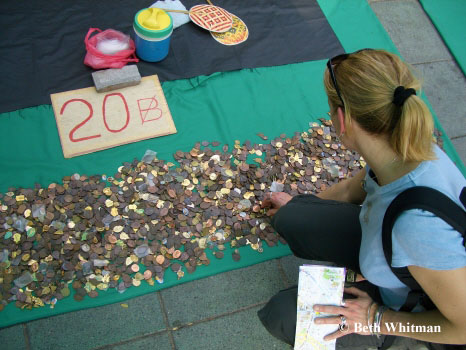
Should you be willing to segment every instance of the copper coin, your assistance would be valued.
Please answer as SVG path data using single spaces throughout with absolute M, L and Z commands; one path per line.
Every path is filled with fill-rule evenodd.
M 162 255 L 158 255 L 156 258 L 156 262 L 161 265 L 165 260 L 164 256 Z
M 249 170 L 249 165 L 246 163 L 242 163 L 239 168 L 240 168 L 241 171 L 246 172 Z
M 147 280 L 151 278 L 152 276 L 152 272 L 149 270 L 145 270 L 143 275 L 145 280 Z
M 140 286 L 141 282 L 140 280 L 134 279 L 132 281 L 132 285 L 136 287 Z
M 181 265 L 177 263 L 175 263 L 171 265 L 171 268 L 173 272 L 177 272 L 181 269 Z
M 268 137 L 266 136 L 262 133 L 258 133 L 257 136 L 258 136 L 262 139 L 264 140 L 268 140 Z
M 144 210 L 145 215 L 151 216 L 150 215 L 154 214 L 155 210 L 154 208 L 150 207 L 146 207 Z
M 128 274 L 124 274 L 123 273 L 122 278 L 125 283 L 131 282 L 132 279 L 131 278 Z

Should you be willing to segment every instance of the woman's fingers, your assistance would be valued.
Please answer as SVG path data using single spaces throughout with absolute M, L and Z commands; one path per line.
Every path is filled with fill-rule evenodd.
M 325 336 L 323 339 L 326 341 L 328 341 L 339 338 L 348 334 L 349 332 L 349 327 L 345 328 L 347 329 L 342 330 L 338 330 L 335 332 Z
M 280 208 L 293 198 L 289 194 L 282 192 L 267 192 L 261 204 L 261 208 L 272 208 L 267 212 L 267 216 L 273 216 Z
M 335 306 L 323 305 L 315 305 L 314 307 L 314 311 L 316 311 L 330 314 L 345 315 L 345 317 L 347 313 L 347 309 L 344 307 Z
M 264 199 L 261 203 L 261 208 L 267 208 L 271 207 L 273 203 L 272 202 L 269 198 Z
M 313 321 L 317 324 L 340 324 L 341 322 L 341 317 L 339 316 L 334 316 L 330 317 L 321 317 L 315 318 L 315 321 Z
M 266 194 L 265 192 L 264 199 L 262 200 L 261 207 L 262 208 L 272 207 L 276 204 L 274 201 L 274 192 L 267 192 Z

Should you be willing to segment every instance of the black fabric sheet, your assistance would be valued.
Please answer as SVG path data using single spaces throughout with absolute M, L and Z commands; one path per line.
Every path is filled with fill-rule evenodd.
M 103 29 L 114 28 L 134 37 L 133 24 L 134 16 L 138 10 L 148 7 L 155 1 L 131 0 L 67 1 L 63 0 L 31 1 L 1 0 L 0 5 L 0 27 L 2 31 L 0 42 L 0 72 L 2 79 L 0 90 L 0 113 L 27 107 L 51 103 L 49 95 L 53 93 L 92 86 L 92 68 L 83 65 L 85 53 L 84 38 L 90 26 Z M 224 46 L 213 39 L 209 33 L 190 22 L 174 30 L 169 54 L 165 60 L 155 63 L 140 61 L 137 65 L 142 76 L 157 74 L 162 81 L 193 77 L 222 71 L 280 65 L 328 58 L 342 52 L 342 47 L 315 0 L 259 0 L 249 1 L 227 0 L 215 0 L 214 3 L 242 19 L 249 28 L 249 39 L 237 46 Z M 204 2 L 193 0 L 181 0 L 187 8 Z

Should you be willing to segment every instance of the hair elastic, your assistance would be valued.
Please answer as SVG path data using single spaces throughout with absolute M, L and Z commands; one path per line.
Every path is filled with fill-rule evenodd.
M 405 89 L 405 87 L 403 86 L 399 86 L 395 89 L 394 93 L 394 97 L 392 102 L 397 106 L 399 107 L 403 106 L 403 105 L 408 98 L 412 95 L 416 95 L 416 93 L 415 89 L 411 88 Z

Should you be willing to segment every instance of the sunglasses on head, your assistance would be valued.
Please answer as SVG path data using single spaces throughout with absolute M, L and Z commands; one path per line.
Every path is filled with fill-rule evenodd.
M 337 94 L 341 102 L 342 106 L 343 107 L 344 107 L 344 103 L 339 89 L 338 86 L 335 74 L 334 68 L 346 59 L 351 55 L 362 51 L 369 50 L 373 50 L 369 48 L 365 48 L 367 49 L 363 49 L 353 52 L 355 53 L 341 54 L 336 56 L 328 60 L 327 65 L 327 67 L 329 71 L 331 79 L 335 88 Z

